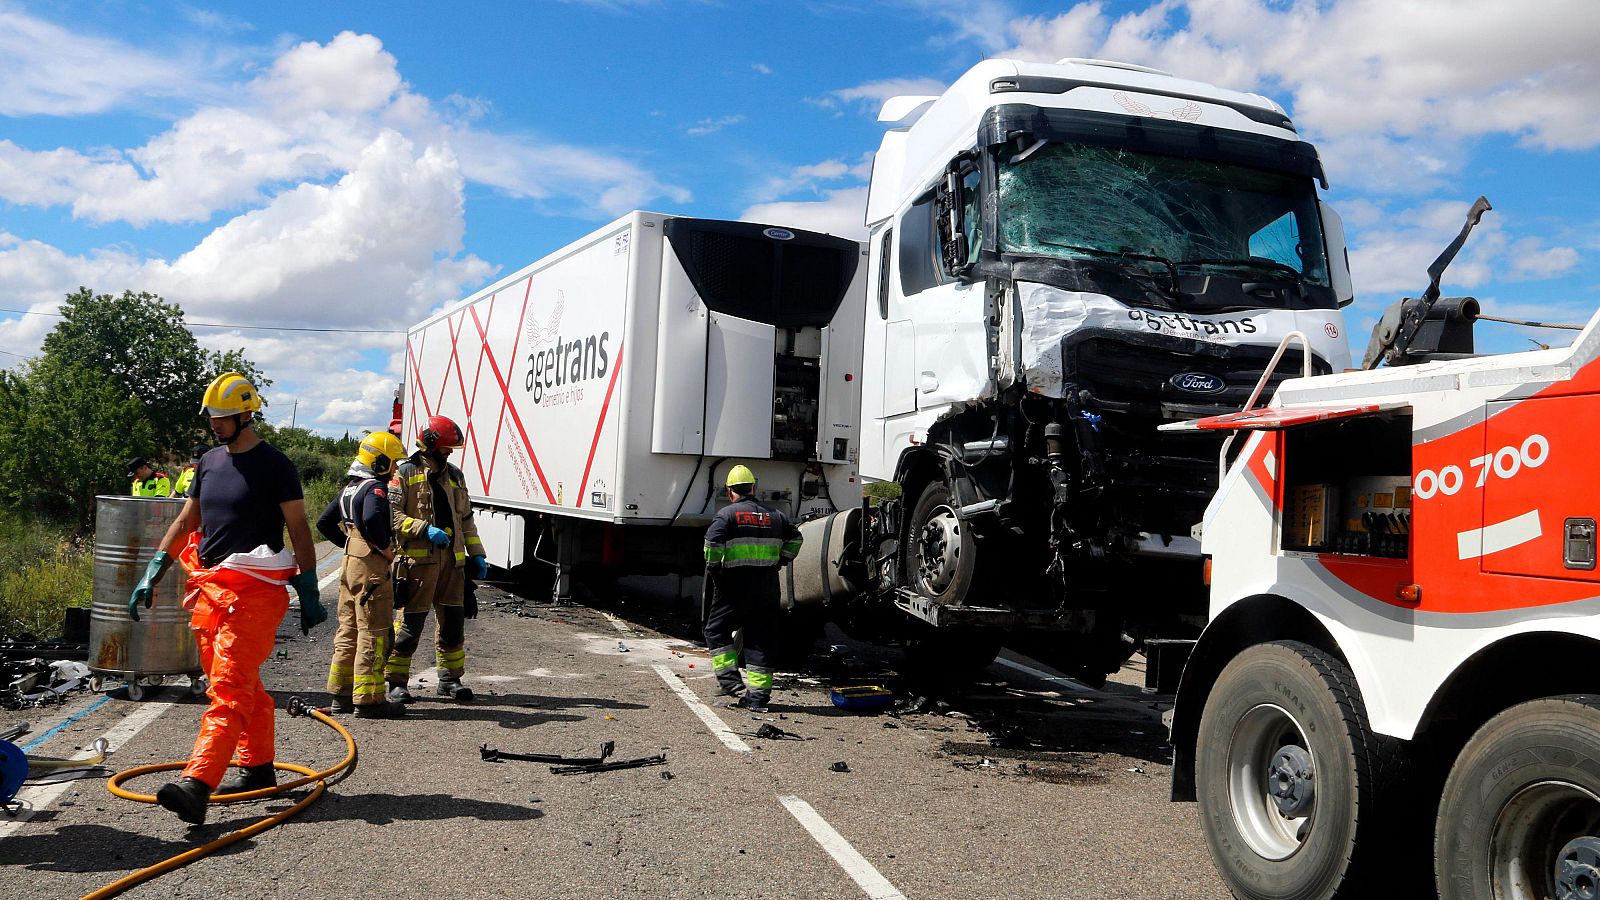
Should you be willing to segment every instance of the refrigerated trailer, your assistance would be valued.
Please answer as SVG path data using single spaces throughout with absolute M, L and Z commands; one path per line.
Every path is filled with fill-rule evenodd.
M 860 449 L 857 427 L 865 269 L 861 244 L 834 236 L 768 225 L 632 212 L 471 295 L 410 329 L 406 341 L 403 434 L 411 435 L 428 415 L 448 415 L 464 428 L 465 446 L 454 455 L 474 497 L 479 531 L 491 565 L 553 575 L 555 596 L 570 597 L 573 570 L 584 562 L 604 565 L 609 573 L 700 571 L 702 532 L 726 497 L 720 488 L 730 467 L 743 463 L 757 472 L 759 498 L 798 518 L 856 506 L 861 494 L 852 470 Z

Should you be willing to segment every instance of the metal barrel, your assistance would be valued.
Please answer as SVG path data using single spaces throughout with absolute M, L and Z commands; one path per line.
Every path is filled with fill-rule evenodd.
M 98 495 L 88 666 L 97 673 L 123 675 L 198 674 L 201 670 L 198 647 L 190 627 L 190 615 L 182 606 L 184 570 L 176 561 L 156 586 L 152 609 L 140 608 L 140 622 L 130 620 L 127 609 L 130 596 L 156 552 L 163 535 L 183 507 L 182 499 Z

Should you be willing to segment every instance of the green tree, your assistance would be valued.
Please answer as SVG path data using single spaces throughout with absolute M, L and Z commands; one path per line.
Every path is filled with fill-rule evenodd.
M 93 366 L 70 359 L 47 356 L 28 364 L 23 370 L 0 373 L 0 445 L 8 449 L 0 458 L 0 491 L 17 507 L 70 515 L 81 532 L 92 522 L 98 493 L 125 494 L 129 490 L 125 466 L 130 455 L 155 443 L 153 426 L 142 403 Z
M 68 296 L 61 312 L 63 319 L 43 342 L 43 359 L 70 362 L 101 373 L 141 406 L 150 426 L 147 445 L 133 449 L 149 457 L 186 457 L 189 446 L 210 439 L 198 410 L 206 387 L 216 375 L 232 370 L 248 376 L 261 389 L 271 383 L 244 355 L 244 350 L 204 351 L 184 323 L 182 308 L 150 293 L 127 290 L 119 297 L 82 288 Z

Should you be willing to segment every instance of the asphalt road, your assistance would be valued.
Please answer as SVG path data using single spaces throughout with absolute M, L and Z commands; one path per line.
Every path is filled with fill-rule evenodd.
M 1103 691 L 1085 691 L 1016 657 L 997 662 L 981 685 L 892 714 L 856 715 L 834 709 L 826 693 L 832 685 L 898 681 L 896 650 L 859 646 L 831 631 L 804 673 L 780 676 L 770 715 L 716 707 L 709 663 L 672 605 L 613 586 L 584 605 L 553 607 L 485 587 L 482 616 L 468 624 L 470 706 L 433 698 L 433 671 L 419 666 L 411 688 L 421 698 L 403 722 L 342 719 L 360 744 L 360 767 L 311 809 L 283 825 L 125 893 L 130 898 L 290 897 L 455 900 L 508 897 L 870 897 L 1207 898 L 1228 896 L 1209 863 L 1194 806 L 1167 802 L 1168 759 L 1158 700 L 1139 692 L 1136 663 Z M 206 826 L 190 829 L 162 809 L 113 798 L 99 777 L 58 785 L 30 785 L 31 814 L 0 822 L 0 897 L 75 897 L 288 806 L 288 799 L 216 808 Z M 111 731 L 116 770 L 186 756 L 204 703 L 177 685 L 149 691 L 142 702 L 81 692 L 63 706 L 0 715 L 0 728 L 22 719 L 34 724 L 25 746 L 65 719 L 80 715 L 29 753 L 72 756 Z M 325 725 L 281 712 L 290 695 L 323 702 L 330 627 L 303 638 L 290 612 L 263 677 L 279 699 L 278 758 L 320 768 L 338 761 L 343 745 Z M 666 753 L 667 765 L 564 777 L 535 762 L 484 762 L 479 749 L 583 755 L 609 739 L 618 759 Z M 801 739 L 764 741 L 753 734 L 768 722 Z M 152 793 L 162 775 L 129 784 Z

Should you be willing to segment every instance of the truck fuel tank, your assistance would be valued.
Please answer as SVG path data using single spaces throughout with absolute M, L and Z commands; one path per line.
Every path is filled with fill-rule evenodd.
M 783 608 L 825 605 L 840 601 L 861 591 L 863 586 L 855 584 L 844 574 L 849 553 L 859 553 L 857 537 L 860 533 L 862 509 L 856 507 L 805 522 L 799 526 L 803 540 L 799 554 L 785 569 L 781 579 Z

